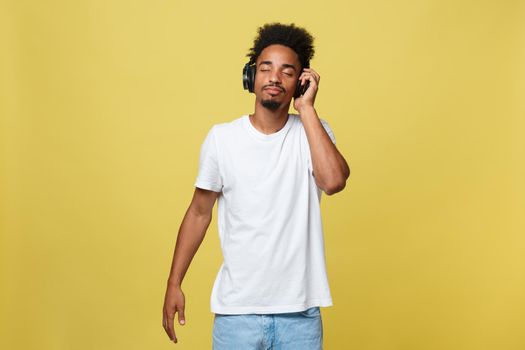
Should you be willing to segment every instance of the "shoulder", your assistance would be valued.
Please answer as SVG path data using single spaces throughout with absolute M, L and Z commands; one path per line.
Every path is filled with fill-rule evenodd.
M 239 139 L 239 134 L 242 130 L 242 125 L 244 116 L 238 118 L 228 121 L 213 124 L 208 130 L 205 138 L 207 142 L 211 142 L 213 144 L 218 148 L 222 148 L 221 145 L 229 143 L 233 140 Z
M 226 137 L 231 136 L 239 130 L 242 125 L 244 117 L 246 116 L 242 116 L 229 121 L 218 123 L 211 126 L 210 132 L 214 134 L 215 137 Z
M 290 116 L 297 120 L 296 124 L 298 124 L 300 128 L 302 128 L 304 131 L 304 126 L 302 123 L 301 117 L 297 114 L 291 114 Z M 320 117 L 318 118 L 325 129 L 330 129 L 329 123 L 324 119 Z
M 334 133 L 329 124 L 325 119 L 319 117 L 320 122 L 334 144 L 336 144 L 336 141 Z M 306 132 L 302 123 L 300 116 L 295 114 L 294 117 L 298 119 L 298 123 L 301 131 L 301 134 L 306 134 Z

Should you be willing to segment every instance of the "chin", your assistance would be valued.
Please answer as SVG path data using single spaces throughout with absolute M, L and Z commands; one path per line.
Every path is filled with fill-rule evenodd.
M 282 103 L 278 101 L 270 99 L 265 99 L 261 100 L 261 105 L 266 108 L 273 111 L 277 110 L 281 107 Z

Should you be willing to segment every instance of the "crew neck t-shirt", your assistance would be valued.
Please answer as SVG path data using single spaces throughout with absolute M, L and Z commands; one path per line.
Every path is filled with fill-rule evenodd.
M 323 231 L 320 204 L 322 190 L 317 187 L 313 175 L 311 155 L 306 133 L 299 115 L 289 114 L 285 126 L 273 134 L 265 134 L 256 129 L 247 114 L 228 122 L 213 125 L 201 146 L 198 173 L 194 186 L 199 188 L 219 192 L 217 211 L 218 232 L 223 256 L 223 262 L 215 278 L 210 300 L 211 312 L 221 314 L 264 314 L 294 312 L 302 311 L 314 306 L 326 307 L 333 305 L 326 270 Z M 321 123 L 335 145 L 335 137 L 327 122 L 320 118 Z

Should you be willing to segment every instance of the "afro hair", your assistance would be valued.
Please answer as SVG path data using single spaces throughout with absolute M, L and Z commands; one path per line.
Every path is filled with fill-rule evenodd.
M 293 23 L 289 25 L 278 23 L 270 23 L 258 28 L 258 34 L 254 41 L 254 44 L 247 55 L 250 59 L 250 64 L 255 63 L 258 57 L 266 47 L 275 44 L 280 44 L 288 47 L 295 51 L 297 54 L 302 67 L 309 67 L 309 62 L 314 56 L 314 50 L 313 43 L 314 39 L 311 34 L 307 32 L 304 28 L 296 26 Z

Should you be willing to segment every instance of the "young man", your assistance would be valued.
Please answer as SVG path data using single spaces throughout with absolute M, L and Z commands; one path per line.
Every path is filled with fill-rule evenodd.
M 224 261 L 216 277 L 211 296 L 211 311 L 215 314 L 213 332 L 213 350 L 232 349 L 322 349 L 323 334 L 320 308 L 333 305 L 325 266 L 324 245 L 320 207 L 321 191 L 331 196 L 343 189 L 350 174 L 348 164 L 335 146 L 335 137 L 327 122 L 319 118 L 314 106 L 320 78 L 316 71 L 308 67 L 314 53 L 313 38 L 304 28 L 274 23 L 261 26 L 249 54 L 250 61 L 244 71 L 245 87 L 255 93 L 255 112 L 227 122 L 214 125 L 209 131 L 200 151 L 199 170 L 195 185 L 195 193 L 179 230 L 163 308 L 163 326 L 171 340 L 177 342 L 173 324 L 176 312 L 180 325 L 185 323 L 184 309 L 185 297 L 180 285 L 192 259 L 202 241 L 211 220 L 214 203 L 218 198 L 218 228 Z M 288 114 L 292 99 L 298 114 Z M 295 91 L 301 88 L 308 87 L 301 96 Z

